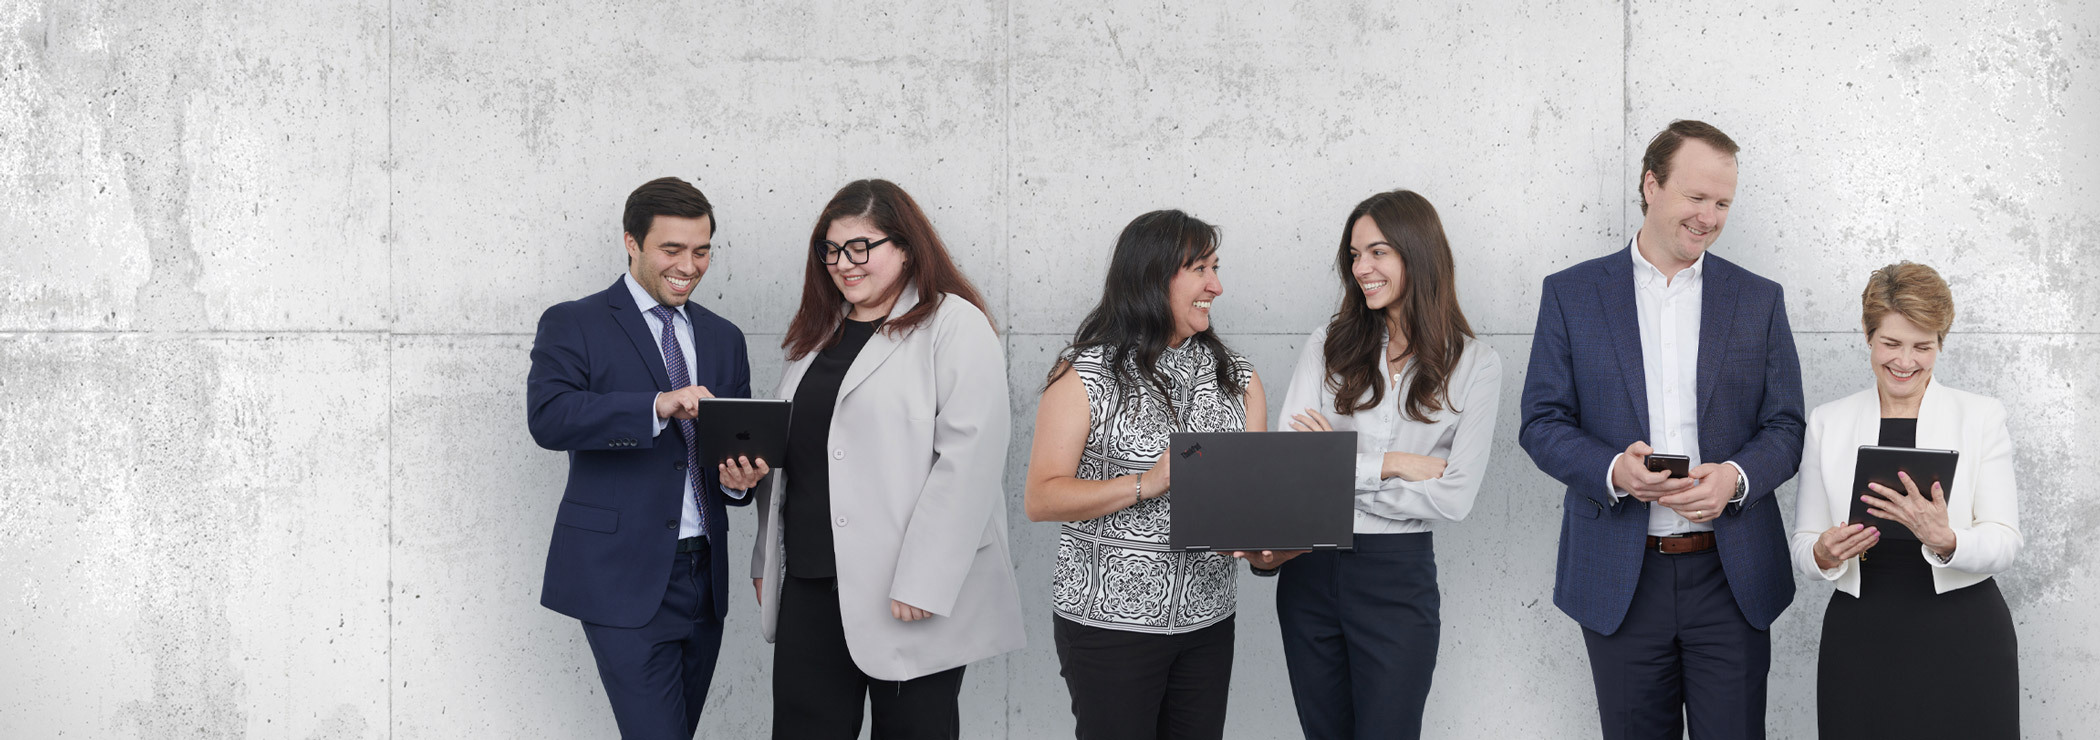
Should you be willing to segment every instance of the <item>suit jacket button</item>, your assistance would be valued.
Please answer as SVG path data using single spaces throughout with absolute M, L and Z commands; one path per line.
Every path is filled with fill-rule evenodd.
M 682 471 L 686 469 L 686 462 L 681 460 L 674 463 L 674 469 Z
M 665 523 L 666 528 L 674 530 L 678 528 L 679 524 L 678 520 L 667 520 Z

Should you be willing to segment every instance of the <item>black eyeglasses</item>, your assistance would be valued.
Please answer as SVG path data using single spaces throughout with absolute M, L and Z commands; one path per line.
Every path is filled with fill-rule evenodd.
M 842 245 L 828 240 L 821 241 L 817 248 L 818 258 L 826 265 L 837 265 L 842 252 L 851 264 L 866 264 L 870 250 L 892 240 L 891 236 L 879 240 L 871 241 L 865 238 L 850 239 Z

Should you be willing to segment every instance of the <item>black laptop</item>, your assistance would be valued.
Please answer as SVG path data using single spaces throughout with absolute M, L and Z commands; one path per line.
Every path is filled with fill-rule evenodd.
M 779 467 L 784 460 L 791 413 L 791 401 L 775 399 L 709 398 L 699 400 L 695 425 L 701 449 L 706 456 L 705 464 L 714 465 L 739 456 L 765 460 L 769 466 Z
M 1248 432 L 1176 433 L 1171 436 L 1171 513 L 1170 548 L 1179 551 L 1350 549 L 1353 543 L 1353 513 L 1356 431 L 1338 432 Z
M 1877 483 L 1890 490 L 1902 494 L 1908 492 L 1896 475 L 1900 471 L 1907 473 L 1922 495 L 1930 499 L 1932 482 L 1940 482 L 1942 495 L 1950 502 L 1955 494 L 1952 486 L 1959 456 L 1956 451 L 1874 446 L 1868 445 L 1859 447 L 1851 496 L 1850 521 L 1877 527 L 1884 539 L 1919 540 L 1915 534 L 1903 525 L 1867 513 L 1868 504 L 1860 498 L 1869 494 L 1868 483 Z

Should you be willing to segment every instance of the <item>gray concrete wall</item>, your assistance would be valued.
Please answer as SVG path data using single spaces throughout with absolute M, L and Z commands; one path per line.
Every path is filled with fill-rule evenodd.
M 1541 277 L 1622 244 L 1638 217 L 1632 185 L 1644 139 L 1673 117 L 1713 121 L 1743 143 L 1740 200 L 1716 252 L 1786 285 L 1812 406 L 1870 384 L 1855 300 L 1868 269 L 1904 257 L 1937 265 L 1952 281 L 1960 311 L 1938 378 L 2004 399 L 2013 410 L 2028 547 L 2003 582 L 2023 643 L 2023 717 L 2031 737 L 2083 737 L 2100 711 L 2100 549 L 2095 549 L 2100 327 L 2100 6 L 2073 0 L 1798 4 L 1774 2 L 1201 3 L 934 2 L 786 4 L 386 1 L 328 3 L 0 0 L 0 663 L 0 737 L 609 737 L 614 730 L 577 624 L 537 607 L 540 571 L 564 462 L 524 433 L 522 391 L 533 319 L 544 306 L 602 288 L 621 271 L 617 210 L 628 189 L 663 173 L 695 179 L 717 203 L 723 225 L 700 299 L 751 335 L 757 387 L 774 385 L 806 232 L 823 200 L 847 179 L 887 176 L 920 198 L 1006 329 L 1016 425 L 1008 475 L 1016 568 L 1025 587 L 1030 648 L 970 668 L 964 711 L 967 737 L 1068 737 L 1068 704 L 1050 644 L 1047 586 L 1055 532 L 1018 511 L 1036 388 L 1050 358 L 1095 296 L 1114 233 L 1138 211 L 1179 206 L 1224 226 L 1225 286 L 1216 323 L 1280 390 L 1300 343 L 1337 299 L 1327 260 L 1348 207 L 1376 190 L 1409 186 L 1438 204 L 1457 250 L 1463 305 L 1508 368 L 1495 459 L 1473 518 L 1439 533 L 1446 630 L 1427 734 L 1442 738 L 1593 736 L 1596 715 L 1577 627 L 1549 603 L 1559 493 L 1516 446 L 1514 417 Z M 1230 735 L 1260 739 L 1294 734 L 1268 581 L 1244 582 Z M 770 709 L 769 660 L 749 593 L 738 590 L 703 737 L 763 737 Z M 1808 582 L 1775 628 L 1769 723 L 1774 737 L 1813 737 L 1814 662 L 1826 585 Z M 737 512 L 732 552 L 748 546 L 752 520 Z

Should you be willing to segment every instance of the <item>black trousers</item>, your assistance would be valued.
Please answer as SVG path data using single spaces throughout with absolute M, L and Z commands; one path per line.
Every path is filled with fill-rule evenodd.
M 775 635 L 773 737 L 777 740 L 850 740 L 859 736 L 864 706 L 872 718 L 872 740 L 955 740 L 960 737 L 958 700 L 964 672 L 963 666 L 904 681 L 889 681 L 866 676 L 853 661 L 843 631 L 836 579 L 784 577 L 781 585 Z
M 711 682 L 719 652 L 724 627 L 714 608 L 709 549 L 676 554 L 664 600 L 649 622 L 638 628 L 626 629 L 588 623 L 582 625 L 622 737 L 631 740 L 690 740 L 695 732 Z
M 1688 722 L 1692 740 L 1734 740 L 1764 737 L 1768 671 L 1771 651 L 1769 633 L 1751 626 L 1736 605 L 1716 550 L 1673 555 L 1647 550 L 1629 611 L 1619 629 L 1609 636 L 1584 628 L 1605 740 L 1677 740 L 1683 737 Z
M 1189 633 L 1162 635 L 1087 626 L 1054 616 L 1053 638 L 1071 698 L 1078 740 L 1215 740 L 1222 739 L 1233 658 L 1235 617 Z
M 1307 740 L 1401 739 L 1418 738 L 1437 657 L 1440 637 L 1440 601 L 1431 533 L 1355 535 L 1352 552 L 1308 552 L 1282 565 L 1276 599 L 1284 655 L 1301 727 Z

